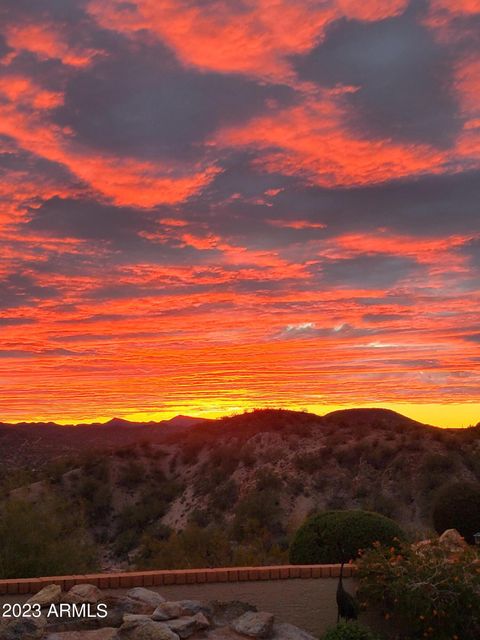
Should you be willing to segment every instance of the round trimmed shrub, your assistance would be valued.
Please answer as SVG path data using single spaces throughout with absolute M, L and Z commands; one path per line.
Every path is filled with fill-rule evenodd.
M 466 482 L 455 482 L 441 489 L 435 501 L 433 511 L 433 521 L 435 529 L 439 535 L 448 529 L 456 529 L 465 539 L 470 544 L 474 543 L 474 534 L 480 531 L 480 485 Z
M 321 640 L 379 640 L 379 636 L 370 631 L 368 628 L 356 622 L 342 622 L 330 629 L 323 635 Z
M 343 511 L 325 511 L 312 516 L 306 520 L 296 533 L 290 547 L 290 563 L 295 564 L 312 564 L 335 563 L 355 559 L 358 555 L 359 550 L 371 547 L 375 541 L 385 545 L 396 546 L 397 542 L 404 539 L 404 532 L 396 522 L 382 515 L 373 512 L 358 510 L 345 510 Z

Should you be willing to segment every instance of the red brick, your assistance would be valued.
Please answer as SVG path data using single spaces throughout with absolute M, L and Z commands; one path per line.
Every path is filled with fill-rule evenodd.
M 300 567 L 290 566 L 289 571 L 289 577 L 292 578 L 299 578 L 300 576 Z
M 255 568 L 251 568 L 248 573 L 249 579 L 250 580 L 258 580 L 259 578 L 259 570 Z
M 127 574 L 121 574 L 123 575 L 119 575 L 119 586 L 122 588 L 133 588 L 134 584 L 133 583 L 133 578 L 131 575 Z
M 207 579 L 205 571 L 203 571 L 199 570 L 198 572 L 197 570 L 196 577 L 197 583 L 204 583 L 208 580 Z
M 300 577 L 303 578 L 311 578 L 312 574 L 312 568 L 310 567 L 300 567 Z
M 113 589 L 119 588 L 120 586 L 120 576 L 117 574 L 110 574 L 108 577 L 108 588 Z
M 228 582 L 229 580 L 228 571 L 223 569 L 217 569 L 216 571 L 215 569 L 216 581 L 219 582 Z
M 164 584 L 164 574 L 163 572 L 159 572 L 159 573 L 154 574 L 153 578 L 153 582 L 154 586 L 160 586 Z
M 238 571 L 237 569 L 229 569 L 228 572 L 228 581 L 231 582 L 236 582 L 239 580 Z
M 247 568 L 238 568 L 237 571 L 238 580 L 241 581 L 246 581 L 250 579 L 249 576 L 249 569 Z
M 337 565 L 331 565 L 331 571 L 330 573 L 331 577 L 339 577 L 340 575 L 340 565 L 336 564 Z
M 173 572 L 175 583 L 175 584 L 179 585 L 183 585 L 186 584 L 186 573 L 182 571 L 177 571 Z
M 144 576 L 144 585 L 145 587 L 149 587 L 154 585 L 154 576 L 151 574 L 149 574 Z
M 322 577 L 321 571 L 321 567 L 319 566 L 312 566 L 312 578 L 318 578 Z
M 258 571 L 260 580 L 269 580 L 270 578 L 270 568 L 268 567 L 259 567 Z
M 173 571 L 166 571 L 163 575 L 163 584 L 168 585 L 175 584 L 175 572 Z
M 280 570 L 280 579 L 286 579 L 290 577 L 290 574 L 289 567 L 280 567 L 279 572 Z

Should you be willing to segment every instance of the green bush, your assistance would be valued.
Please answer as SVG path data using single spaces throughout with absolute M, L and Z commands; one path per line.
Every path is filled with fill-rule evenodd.
M 270 533 L 273 537 L 283 534 L 282 518 L 283 514 L 280 504 L 278 492 L 270 489 L 260 491 L 254 489 L 242 499 L 238 504 L 236 508 L 232 529 L 233 536 L 239 542 L 243 542 L 251 540 L 260 535 L 265 531 Z
M 430 638 L 436 640 L 477 640 L 480 636 L 480 558 L 476 549 L 467 546 L 463 549 L 452 551 L 449 545 L 443 545 L 437 540 L 414 545 L 402 544 L 399 549 L 378 546 L 366 552 L 358 562 L 357 578 L 360 582 L 359 596 L 362 603 L 381 610 L 386 618 L 390 618 L 408 630 L 405 639 Z
M 379 636 L 373 633 L 366 627 L 356 622 L 342 622 L 330 629 L 322 636 L 322 640 L 379 640 Z
M 97 568 L 96 549 L 88 535 L 81 510 L 75 506 L 52 495 L 43 497 L 41 502 L 35 503 L 25 500 L 10 499 L 0 505 L 0 578 L 19 578 L 70 574 L 91 572 Z
M 445 487 L 440 491 L 434 504 L 433 513 L 433 521 L 435 529 L 440 535 L 447 529 L 455 529 L 470 543 L 474 542 L 473 537 L 475 533 L 480 532 L 480 485 L 463 482 L 456 482 Z
M 297 531 L 290 547 L 290 562 L 294 564 L 316 564 L 341 562 L 356 558 L 359 551 L 371 547 L 375 541 L 391 545 L 404 538 L 404 533 L 398 524 L 389 518 L 373 512 L 358 510 L 347 510 L 343 511 L 327 511 L 316 514 L 307 519 L 303 525 Z

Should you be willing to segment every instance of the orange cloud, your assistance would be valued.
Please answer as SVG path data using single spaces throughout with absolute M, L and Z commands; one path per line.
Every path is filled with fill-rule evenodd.
M 118 205 L 132 205 L 148 208 L 162 203 L 173 204 L 184 200 L 200 190 L 219 172 L 215 166 L 174 166 L 170 163 L 141 162 L 127 157 L 119 157 L 94 152 L 77 143 L 70 130 L 49 123 L 48 118 L 43 116 L 42 111 L 47 111 L 61 103 L 62 95 L 42 90 L 28 77 L 6 77 L 0 82 L 0 93 L 7 101 L 0 105 L 0 132 L 14 139 L 19 147 L 38 156 L 63 165 L 90 188 Z M 19 110 L 19 105 L 27 107 L 33 111 Z
M 51 24 L 28 23 L 30 24 L 13 24 L 8 26 L 5 33 L 7 44 L 17 52 L 24 51 L 28 51 L 38 56 L 41 60 L 52 59 L 60 59 L 63 64 L 75 67 L 84 67 L 89 65 L 94 57 L 98 52 L 92 49 L 84 49 L 80 47 L 70 45 L 62 36 L 57 25 Z
M 440 173 L 446 171 L 445 164 L 449 159 L 447 153 L 424 145 L 399 144 L 389 140 L 361 139 L 346 131 L 341 112 L 334 96 L 325 95 L 322 99 L 312 99 L 299 106 L 285 109 L 273 115 L 261 116 L 251 121 L 244 127 L 222 129 L 213 140 L 219 146 L 235 146 L 262 149 L 264 153 L 257 162 L 258 167 L 271 171 L 277 171 L 289 175 L 301 175 L 310 183 L 325 186 L 354 185 L 376 183 L 396 178 L 423 173 Z
M 330 22 L 343 16 L 364 20 L 376 20 L 397 14 L 405 8 L 407 0 L 370 0 L 361 5 L 353 0 L 342 0 L 320 3 L 315 0 L 306 0 L 300 3 L 287 0 L 247 0 L 240 10 L 226 0 L 220 0 L 208 6 L 173 0 L 165 0 L 159 3 L 154 0 L 136 0 L 127 6 L 119 0 L 108 3 L 92 0 L 88 5 L 89 11 L 104 28 L 117 30 L 134 36 L 143 30 L 147 30 L 159 39 L 167 43 L 185 64 L 208 70 L 227 73 L 237 73 L 281 79 L 292 78 L 292 73 L 287 59 L 290 55 L 304 53 L 313 47 L 322 37 L 326 27 Z

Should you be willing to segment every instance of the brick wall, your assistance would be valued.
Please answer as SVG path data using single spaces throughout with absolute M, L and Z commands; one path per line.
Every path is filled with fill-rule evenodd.
M 93 584 L 102 589 L 109 589 L 171 585 L 248 581 L 291 579 L 326 578 L 339 577 L 340 565 L 336 564 L 326 564 L 324 565 L 291 565 L 252 567 L 235 567 L 206 569 L 166 570 L 134 572 L 93 574 L 51 577 L 0 580 L 0 595 L 11 594 L 33 594 L 49 584 L 59 584 L 65 591 L 76 584 L 88 583 Z M 344 577 L 351 577 L 355 569 L 354 565 L 344 565 Z

